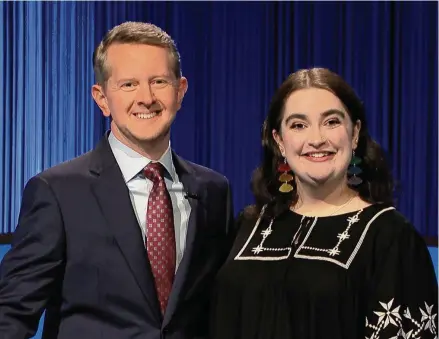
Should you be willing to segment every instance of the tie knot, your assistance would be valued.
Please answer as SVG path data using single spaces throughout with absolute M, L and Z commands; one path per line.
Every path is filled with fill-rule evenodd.
M 145 177 L 149 179 L 154 182 L 158 181 L 163 180 L 164 170 L 164 169 L 163 165 L 157 162 L 153 163 L 154 162 L 151 162 L 145 167 L 144 172 Z

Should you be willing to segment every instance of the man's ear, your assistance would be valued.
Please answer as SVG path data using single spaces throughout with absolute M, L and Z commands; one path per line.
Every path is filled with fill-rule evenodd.
M 178 95 L 177 99 L 178 109 L 180 109 L 183 100 L 188 88 L 188 82 L 186 78 L 185 77 L 181 77 L 179 80 L 178 90 L 177 97 Z
M 108 104 L 108 103 L 104 90 L 102 86 L 98 84 L 96 84 L 92 86 L 92 96 L 94 100 L 101 110 L 104 116 L 106 117 L 110 117 L 110 110 Z

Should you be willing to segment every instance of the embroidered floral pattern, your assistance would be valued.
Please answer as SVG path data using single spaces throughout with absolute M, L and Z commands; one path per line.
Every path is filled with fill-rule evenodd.
M 336 245 L 332 248 L 328 249 L 324 249 L 316 248 L 308 246 L 302 246 L 302 249 L 306 249 L 316 251 L 323 251 L 328 253 L 330 257 L 338 256 L 341 252 L 339 248 L 342 243 L 346 240 L 350 238 L 350 236 L 349 232 L 352 226 L 360 220 L 359 217 L 360 213 L 364 210 L 359 210 L 354 216 L 350 217 L 347 218 L 348 224 L 345 230 L 337 235 L 338 240 Z
M 404 309 L 399 305 L 393 305 L 394 299 L 392 298 L 388 303 L 380 302 L 381 308 L 379 311 L 375 311 L 374 314 L 378 316 L 375 323 L 370 323 L 366 317 L 366 329 L 374 331 L 365 339 L 384 339 L 383 333 L 386 329 L 386 335 L 385 339 L 410 339 L 433 338 L 437 338 L 436 318 L 438 314 L 433 314 L 433 305 L 429 305 L 425 302 L 424 308 L 419 307 L 420 320 L 413 317 L 412 313 L 408 307 Z M 395 334 L 395 336 L 389 338 L 388 335 L 389 331 Z

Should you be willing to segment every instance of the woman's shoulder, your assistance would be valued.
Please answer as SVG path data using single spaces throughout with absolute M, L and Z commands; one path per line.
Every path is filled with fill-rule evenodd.
M 258 211 L 258 209 L 256 205 L 249 205 L 245 207 L 238 213 L 238 214 L 235 220 L 235 224 L 239 227 L 243 225 L 251 224 L 255 224 L 255 223 L 259 217 L 260 211 Z
M 415 230 L 413 225 L 404 214 L 395 207 L 390 205 L 384 204 L 378 204 L 370 206 L 374 209 L 372 217 L 376 219 L 374 223 L 382 227 L 386 227 L 393 232 L 400 233 L 398 232 L 406 231 Z
M 415 226 L 403 213 L 393 206 L 377 205 L 373 206 L 375 210 L 370 221 L 371 230 L 375 235 L 375 239 L 378 241 L 382 240 L 393 243 L 394 242 L 411 240 L 423 242 L 423 239 Z

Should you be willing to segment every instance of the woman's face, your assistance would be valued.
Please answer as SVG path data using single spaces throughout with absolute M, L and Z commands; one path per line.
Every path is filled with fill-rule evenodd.
M 352 155 L 358 144 L 358 138 L 361 125 L 360 120 L 353 124 L 349 115 L 341 101 L 331 92 L 323 89 L 315 88 L 297 90 L 289 96 L 284 106 L 283 114 L 280 131 L 272 130 L 273 136 L 279 147 L 281 154 L 285 157 L 297 180 L 301 183 L 312 186 L 321 185 L 334 180 L 344 180 Z

